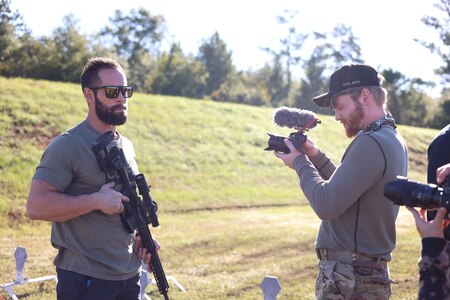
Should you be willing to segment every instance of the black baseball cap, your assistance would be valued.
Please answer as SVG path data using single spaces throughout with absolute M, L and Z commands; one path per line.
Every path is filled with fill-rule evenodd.
M 370 86 L 380 86 L 380 82 L 378 77 L 378 73 L 375 69 L 370 66 L 362 64 L 349 64 L 351 65 L 346 65 L 338 69 L 331 75 L 330 79 L 328 92 L 324 94 L 317 96 L 311 99 L 318 105 L 322 107 L 326 107 L 330 106 L 331 97 L 339 93 L 344 90 L 357 87 Z

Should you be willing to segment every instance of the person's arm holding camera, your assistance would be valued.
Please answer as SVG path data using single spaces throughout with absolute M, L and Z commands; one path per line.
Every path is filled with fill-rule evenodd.
M 320 150 L 318 146 L 309 139 L 308 138 L 304 144 L 303 142 L 301 151 L 297 150 L 289 139 L 285 139 L 285 143 L 291 152 L 287 154 L 275 151 L 275 155 L 283 161 L 285 165 L 292 169 L 295 169 L 294 164 L 295 160 L 299 157 L 304 155 L 315 167 L 319 173 L 322 178 L 326 180 L 332 175 L 336 168 L 329 158 Z
M 440 207 L 434 219 L 428 222 L 426 216 L 426 209 L 417 210 L 411 207 L 406 207 L 414 216 L 417 229 L 422 239 L 422 249 L 421 258 L 419 262 L 420 272 L 420 278 L 419 299 L 446 299 L 450 286 L 450 275 L 448 266 L 449 262 L 449 254 L 450 248 L 447 246 L 448 242 L 444 237 L 444 228 L 450 224 L 450 220 L 446 218 L 448 212 L 446 208 Z M 450 163 L 437 169 L 436 174 L 437 182 L 440 183 L 444 182 L 446 177 L 450 174 Z
M 406 208 L 412 213 L 415 219 L 417 229 L 422 239 L 433 238 L 444 239 L 443 229 L 448 225 L 449 220 L 445 220 L 446 212 L 447 214 L 447 209 L 443 207 L 439 208 L 438 212 L 435 219 L 427 222 L 426 215 L 426 209 L 420 209 L 420 212 L 414 208 L 406 206 Z

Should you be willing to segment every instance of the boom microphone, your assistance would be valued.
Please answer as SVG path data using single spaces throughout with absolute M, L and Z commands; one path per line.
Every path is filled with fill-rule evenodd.
M 295 108 L 291 108 L 283 106 L 277 109 L 276 109 L 274 114 L 273 121 L 276 124 L 281 127 L 293 128 L 300 131 L 307 131 L 315 127 L 318 123 L 322 122 L 317 118 L 315 113 L 311 111 Z
M 301 151 L 302 144 L 308 139 L 304 132 L 317 126 L 321 121 L 317 118 L 315 113 L 311 111 L 295 108 L 291 108 L 283 106 L 275 110 L 273 118 L 274 123 L 281 127 L 295 128 L 297 131 L 290 134 L 288 138 L 297 150 Z M 287 154 L 291 152 L 283 140 L 287 137 L 277 136 L 267 133 L 269 136 L 268 147 L 263 150 L 269 151 L 273 150 L 278 152 L 282 152 Z

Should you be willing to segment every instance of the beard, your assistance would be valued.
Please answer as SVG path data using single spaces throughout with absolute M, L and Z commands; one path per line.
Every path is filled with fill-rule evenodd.
M 355 108 L 353 111 L 350 115 L 348 119 L 344 122 L 344 126 L 346 133 L 346 137 L 350 138 L 354 137 L 361 129 L 361 123 L 365 116 L 365 112 L 363 111 L 362 106 L 358 103 L 357 102 Z
M 108 108 L 100 102 L 96 95 L 95 96 L 95 111 L 98 118 L 104 123 L 111 125 L 122 125 L 127 121 L 128 115 L 127 111 L 125 110 L 124 110 L 117 114 L 115 113 L 114 112 L 117 107 L 122 107 L 122 104 L 115 105 L 109 108 Z

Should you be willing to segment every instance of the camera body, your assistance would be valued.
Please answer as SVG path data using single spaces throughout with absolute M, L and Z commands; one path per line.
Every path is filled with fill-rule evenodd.
M 282 152 L 286 154 L 290 153 L 290 151 L 284 141 L 286 137 L 273 135 L 274 134 L 267 133 L 269 136 L 268 145 L 269 146 L 263 150 L 272 151 Z M 302 144 L 307 141 L 307 136 L 301 131 L 297 131 L 299 132 L 294 132 L 290 133 L 289 137 L 287 137 L 289 139 L 297 150 L 302 151 L 301 148 Z
M 288 138 L 292 143 L 296 149 L 302 152 L 302 144 L 308 139 L 304 132 L 309 130 L 321 123 L 314 112 L 301 109 L 282 106 L 282 107 L 276 109 L 273 118 L 273 122 L 281 127 L 286 127 L 294 129 L 298 131 L 290 133 Z M 284 141 L 287 137 L 273 135 L 274 134 L 266 133 L 269 135 L 268 146 L 263 150 L 269 151 L 273 150 L 277 152 L 282 152 L 286 154 L 290 153 L 289 149 L 286 145 Z
M 450 212 L 450 176 L 447 177 L 442 187 L 434 184 L 425 184 L 401 176 L 397 176 L 397 179 L 386 183 L 384 189 L 384 195 L 396 205 L 403 205 L 413 207 L 418 207 L 431 210 L 445 207 Z M 449 218 L 449 214 L 447 214 L 447 218 Z

